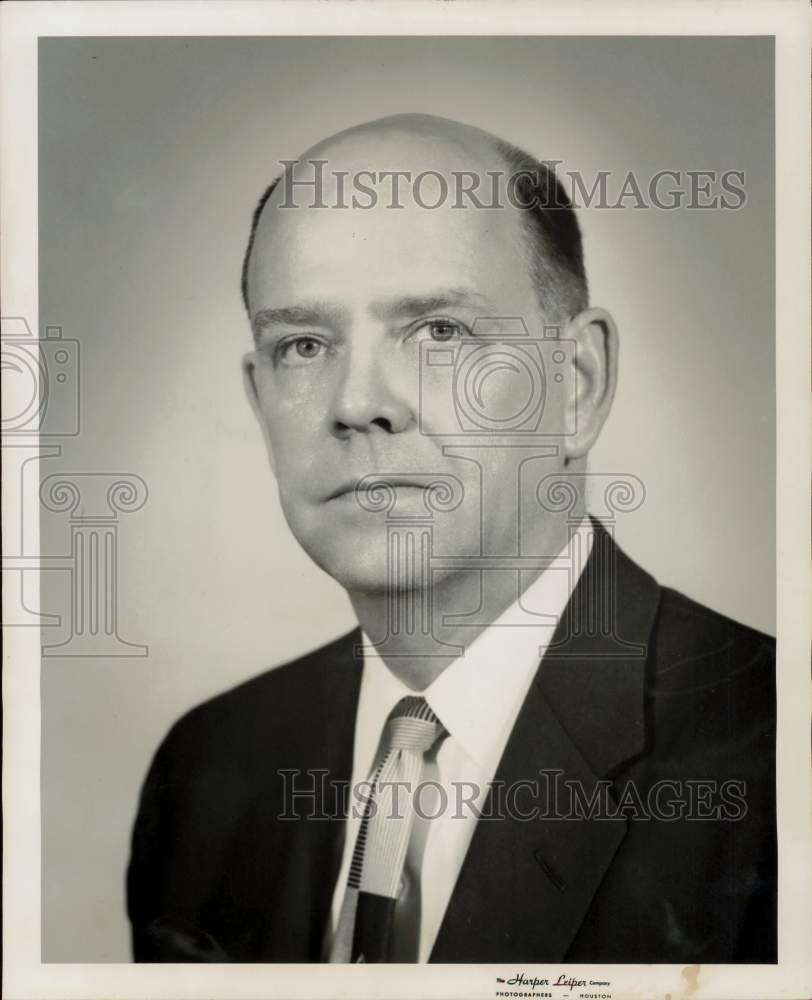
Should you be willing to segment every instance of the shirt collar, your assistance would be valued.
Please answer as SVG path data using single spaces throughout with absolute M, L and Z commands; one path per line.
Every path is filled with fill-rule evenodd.
M 586 516 L 568 542 L 552 562 L 505 612 L 487 628 L 422 692 L 429 705 L 453 738 L 484 773 L 493 774 L 527 691 L 591 551 L 593 534 Z M 416 693 L 396 677 L 375 652 L 368 638 L 364 633 L 365 661 L 361 708 L 374 709 L 381 728 L 390 711 L 402 696 Z

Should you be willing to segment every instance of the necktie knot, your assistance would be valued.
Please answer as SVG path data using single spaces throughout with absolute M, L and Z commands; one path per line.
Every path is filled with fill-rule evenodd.
M 387 744 L 392 749 L 405 750 L 424 755 L 446 731 L 443 725 L 433 712 L 424 697 L 418 696 L 407 696 L 401 699 L 390 714 L 387 723 Z

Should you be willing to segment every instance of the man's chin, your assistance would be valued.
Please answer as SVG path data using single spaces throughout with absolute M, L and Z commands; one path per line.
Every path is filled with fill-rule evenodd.
M 390 572 L 384 554 L 360 552 L 356 550 L 352 553 L 330 553 L 317 558 L 311 553 L 317 565 L 340 584 L 348 592 L 378 593 L 385 594 L 390 586 Z
M 390 578 L 390 568 L 387 561 L 386 533 L 376 529 L 376 525 L 370 525 L 370 531 L 349 531 L 340 529 L 314 532 L 305 537 L 299 532 L 297 537 L 302 547 L 319 567 L 348 591 L 380 592 L 385 594 Z
M 353 518 L 340 521 L 303 523 L 303 519 L 297 524 L 289 523 L 302 547 L 319 567 L 349 592 L 378 593 L 385 594 L 393 589 L 400 591 L 420 590 L 428 585 L 437 586 L 449 573 L 423 564 L 424 560 L 431 560 L 432 553 L 420 537 L 411 537 L 408 530 L 390 535 L 383 517 L 367 515 L 360 524 Z M 457 552 L 461 555 L 476 555 L 478 550 L 471 551 L 472 546 L 462 544 L 462 539 L 450 531 L 444 533 L 441 553 Z

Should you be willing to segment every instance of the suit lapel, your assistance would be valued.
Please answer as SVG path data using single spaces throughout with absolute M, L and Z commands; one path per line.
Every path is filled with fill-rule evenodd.
M 593 550 L 517 718 L 501 760 L 430 957 L 431 962 L 557 961 L 563 959 L 626 832 L 625 819 L 593 819 L 572 817 L 571 788 L 577 788 L 584 803 L 600 790 L 599 782 L 612 776 L 620 767 L 646 751 L 644 692 L 647 647 L 659 599 L 659 586 L 619 550 L 603 527 L 595 521 Z M 534 818 L 520 819 L 516 813 L 535 810 Z

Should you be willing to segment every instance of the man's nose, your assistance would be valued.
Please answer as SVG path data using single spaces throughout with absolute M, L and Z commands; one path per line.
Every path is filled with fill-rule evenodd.
M 332 431 L 337 437 L 348 437 L 354 432 L 368 433 L 376 430 L 388 433 L 398 433 L 407 429 L 414 421 L 413 410 L 405 396 L 393 384 L 393 378 L 385 370 L 385 366 L 371 352 L 351 352 L 347 357 L 344 370 L 334 397 L 331 417 Z

